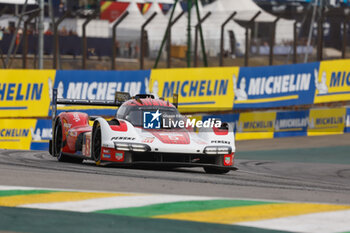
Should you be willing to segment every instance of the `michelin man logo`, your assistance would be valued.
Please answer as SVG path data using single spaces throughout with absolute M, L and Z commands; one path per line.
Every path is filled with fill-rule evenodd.
M 315 86 L 318 91 L 318 94 L 327 94 L 328 92 L 328 88 L 326 83 L 327 81 L 327 76 L 325 71 L 322 72 L 322 75 L 321 82 L 318 82 L 318 73 L 317 69 L 314 70 Z
M 146 94 L 151 94 L 156 98 L 154 99 L 159 99 L 158 93 L 159 91 L 159 85 L 157 80 L 154 81 L 152 87 L 152 92 L 150 87 L 149 84 L 150 84 L 148 78 L 146 77 L 144 81 L 145 85 Z
M 64 89 L 64 85 L 62 81 L 60 81 L 57 88 L 57 98 L 63 98 Z M 53 81 L 50 76 L 48 79 L 49 96 L 51 101 L 52 101 L 53 91 Z
M 57 92 L 57 98 L 63 98 L 64 88 L 63 82 L 61 80 L 58 85 Z
M 235 75 L 233 75 L 233 81 L 234 93 L 236 100 L 247 100 L 248 98 L 248 96 L 245 90 L 246 88 L 246 81 L 245 77 L 242 78 L 239 85 L 239 88 L 237 88 L 237 79 Z
M 242 122 L 236 121 L 236 126 L 237 132 L 241 132 L 239 133 L 243 132 L 244 129 L 243 124 Z
M 314 118 L 310 118 L 309 121 L 308 126 L 310 129 L 314 129 L 315 127 L 315 125 Z
M 32 127 L 30 127 L 30 129 L 32 137 L 32 141 L 38 141 L 42 140 L 41 135 L 41 130 L 39 128 L 35 131 L 36 130 Z

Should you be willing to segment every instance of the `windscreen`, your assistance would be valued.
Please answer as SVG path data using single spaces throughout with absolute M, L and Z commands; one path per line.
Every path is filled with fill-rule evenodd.
M 165 119 L 165 122 L 183 120 L 184 118 L 180 114 L 176 108 L 165 107 L 159 106 L 146 106 L 148 107 L 142 106 L 143 107 L 137 106 L 128 106 L 128 108 L 126 109 L 122 109 L 118 115 L 117 113 L 117 118 L 122 119 L 124 119 L 128 121 L 135 126 L 139 127 L 143 126 L 144 120 L 144 113 L 153 113 L 158 111 L 161 115 L 160 118 L 162 119 L 161 122 L 162 125 Z M 162 127 L 163 129 L 163 124 Z

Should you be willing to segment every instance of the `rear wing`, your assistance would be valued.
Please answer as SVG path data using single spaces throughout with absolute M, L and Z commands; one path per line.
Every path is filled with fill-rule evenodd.
M 116 92 L 115 95 L 115 99 L 114 101 L 94 100 L 71 99 L 57 98 L 57 89 L 53 89 L 52 108 L 52 118 L 53 122 L 56 117 L 57 113 L 57 105 L 61 104 L 64 105 L 78 105 L 99 106 L 114 107 L 118 107 L 122 105 L 123 103 L 131 98 L 129 93 L 125 92 Z

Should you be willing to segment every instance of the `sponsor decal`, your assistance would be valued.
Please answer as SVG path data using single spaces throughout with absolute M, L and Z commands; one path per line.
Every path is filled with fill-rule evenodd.
M 120 137 L 113 137 L 112 136 L 111 141 L 116 140 L 134 140 L 137 138 L 133 137 L 124 137 L 118 136 Z
M 212 140 L 211 143 L 218 144 L 231 144 L 230 141 L 220 140 Z
M 69 136 L 73 137 L 77 137 L 78 135 L 77 130 L 76 132 L 73 128 L 73 130 L 69 130 L 68 133 Z
M 111 155 L 109 154 L 102 154 L 102 157 L 105 158 L 106 158 L 110 159 L 111 157 Z
M 88 157 L 90 156 L 90 152 L 91 138 L 91 133 L 87 133 L 86 135 L 85 133 L 85 141 L 83 145 L 82 151 L 83 155 L 86 155 L 84 156 Z
M 75 122 L 79 122 L 81 120 L 78 113 L 73 113 L 73 119 Z
M 233 76 L 234 102 L 234 108 L 262 108 L 284 106 L 299 104 L 312 104 L 313 101 L 315 85 L 314 80 L 314 71 L 319 69 L 319 63 L 310 63 L 308 64 L 289 65 L 277 66 L 273 66 L 249 68 L 245 67 L 240 68 L 239 77 Z
M 151 75 L 149 87 L 149 92 L 153 94 L 157 97 L 161 97 L 172 102 L 172 97 L 174 93 L 179 94 L 179 109 L 188 111 L 189 112 L 224 110 L 232 109 L 233 103 L 233 90 L 232 75 L 238 75 L 238 67 L 230 68 L 221 68 L 181 69 L 163 70 L 159 69 L 151 71 Z
M 44 117 L 48 115 L 51 91 L 55 77 L 55 70 L 1 70 L 0 73 L 1 78 L 0 85 L 0 117 Z
M 68 129 L 71 128 L 72 124 L 68 123 L 67 122 L 65 119 L 63 119 L 64 123 L 64 127 Z
M 153 143 L 153 142 L 155 138 L 156 137 L 146 137 L 141 141 L 144 143 Z
M 115 159 L 120 162 L 123 162 L 124 160 L 124 154 L 119 152 L 115 153 Z
M 72 124 L 68 123 L 66 119 L 64 118 L 62 119 L 64 130 L 65 128 L 65 135 L 68 136 L 69 129 L 71 128 Z
M 232 166 L 233 164 L 233 159 L 231 154 L 229 155 L 225 155 L 224 158 L 224 166 Z
M 315 103 L 319 103 L 341 101 L 348 101 L 350 98 L 350 60 L 336 60 L 330 61 L 321 62 L 319 72 L 315 71 L 315 75 L 317 78 L 315 81 L 316 90 L 315 95 Z

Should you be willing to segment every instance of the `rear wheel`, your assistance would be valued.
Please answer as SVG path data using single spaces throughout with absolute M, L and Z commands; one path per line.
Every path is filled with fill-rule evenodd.
M 231 170 L 229 169 L 222 168 L 208 167 L 204 167 L 205 172 L 209 174 L 225 174 L 229 172 Z
M 55 127 L 54 136 L 54 156 L 58 158 L 56 159 L 60 162 L 65 162 L 80 163 L 84 160 L 80 158 L 74 158 L 64 154 L 62 151 L 63 146 L 64 148 L 63 136 L 62 125 L 60 119 L 58 119 Z
M 102 142 L 101 135 L 101 128 L 99 123 L 96 123 L 96 124 L 93 131 L 92 142 L 92 154 L 93 158 L 95 161 L 96 165 L 100 165 L 101 163 L 101 146 Z

